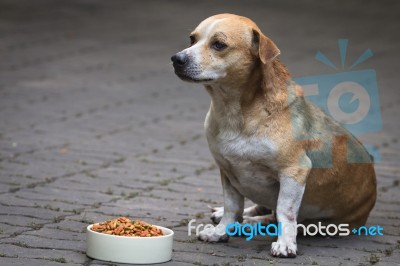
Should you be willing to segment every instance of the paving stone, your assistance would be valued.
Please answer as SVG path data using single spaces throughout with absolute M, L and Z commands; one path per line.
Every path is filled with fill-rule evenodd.
M 56 249 L 61 250 L 67 250 L 79 252 L 85 250 L 85 241 L 76 241 L 54 238 L 47 241 L 48 238 L 41 236 L 35 236 L 26 234 L 22 234 L 10 239 L 3 239 L 2 242 L 4 243 L 13 244 L 18 246 L 34 248 Z
M 51 258 L 47 259 L 37 258 L 20 258 L 6 257 L 2 257 L 0 260 L 1 265 L 8 266 L 20 265 L 23 266 L 38 266 L 42 265 L 47 266 L 60 266 L 60 262 L 51 261 Z M 75 263 L 67 262 L 65 263 L 61 264 L 66 266 L 69 265 L 83 265 L 79 263 Z
M 82 264 L 89 260 L 84 253 L 79 252 L 68 251 L 53 249 L 40 249 L 21 247 L 9 244 L 2 244 L 0 247 L 0 254 L 6 254 L 10 257 L 17 257 L 20 259 L 24 258 L 29 259 L 34 259 L 45 258 L 49 260 L 52 259 L 60 259 L 65 258 L 66 262 L 71 263 Z
M 4 215 L 0 215 L 0 222 L 3 223 L 11 225 L 15 225 L 19 227 L 26 227 L 31 224 L 41 224 L 45 223 L 50 222 L 50 220 L 39 218 L 41 217 L 32 217 L 24 215 L 2 214 Z

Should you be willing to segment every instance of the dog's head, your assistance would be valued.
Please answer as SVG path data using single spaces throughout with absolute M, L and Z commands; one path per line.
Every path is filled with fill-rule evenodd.
M 260 64 L 266 64 L 271 61 L 281 53 L 273 42 L 263 34 L 254 22 L 247 18 L 231 14 L 220 14 L 208 18 L 200 23 L 196 29 L 190 35 L 190 47 L 176 54 L 171 58 L 176 74 L 183 80 L 207 84 L 211 84 L 226 81 L 235 82 L 235 80 L 245 80 L 246 76 L 250 74 L 255 65 Z

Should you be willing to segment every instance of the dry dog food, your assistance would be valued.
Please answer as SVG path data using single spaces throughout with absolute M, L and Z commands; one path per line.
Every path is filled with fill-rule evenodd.
M 162 230 L 157 228 L 157 227 L 139 220 L 131 220 L 125 217 L 119 217 L 119 218 L 95 224 L 90 228 L 93 231 L 106 234 L 113 235 L 123 236 L 140 237 L 145 237 L 162 236 L 163 234 Z

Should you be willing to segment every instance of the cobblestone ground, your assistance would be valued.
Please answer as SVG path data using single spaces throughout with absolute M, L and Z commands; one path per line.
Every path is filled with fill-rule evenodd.
M 0 0 L 0 265 L 110 265 L 85 256 L 85 228 L 89 223 L 123 215 L 172 228 L 175 232 L 173 260 L 164 265 L 287 265 L 300 264 L 323 265 L 394 265 L 400 262 L 399 234 L 400 230 L 399 133 L 400 99 L 399 86 L 399 4 L 395 2 L 329 2 L 278 3 L 247 1 L 238 2 L 162 1 L 28 1 Z M 367 47 L 372 49 L 375 56 L 359 66 L 357 70 L 374 68 L 377 72 L 383 120 L 383 131 L 364 136 L 363 141 L 377 145 L 383 158 L 377 166 L 379 197 L 367 224 L 384 226 L 384 236 L 332 238 L 304 237 L 298 239 L 300 253 L 296 259 L 276 259 L 268 254 L 273 238 L 258 238 L 252 241 L 237 237 L 224 244 L 207 244 L 187 235 L 187 220 L 197 219 L 197 223 L 209 223 L 209 205 L 222 205 L 222 193 L 217 169 L 208 150 L 203 131 L 203 121 L 209 105 L 208 95 L 200 86 L 184 83 L 174 76 L 169 57 L 187 45 L 189 32 L 205 17 L 220 12 L 239 13 L 253 18 L 282 50 L 282 59 L 295 77 L 336 72 L 313 59 L 316 51 L 321 50 L 334 62 L 339 64 L 337 38 L 350 38 L 348 60 L 353 62 Z

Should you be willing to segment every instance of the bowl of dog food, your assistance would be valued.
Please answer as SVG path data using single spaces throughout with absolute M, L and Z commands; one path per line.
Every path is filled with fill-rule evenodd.
M 156 225 L 152 225 L 140 220 L 132 220 L 125 217 L 120 217 L 115 219 L 89 225 L 87 228 L 87 256 L 91 258 L 106 261 L 119 263 L 142 264 L 161 263 L 171 260 L 173 239 L 174 232 L 167 228 Z

